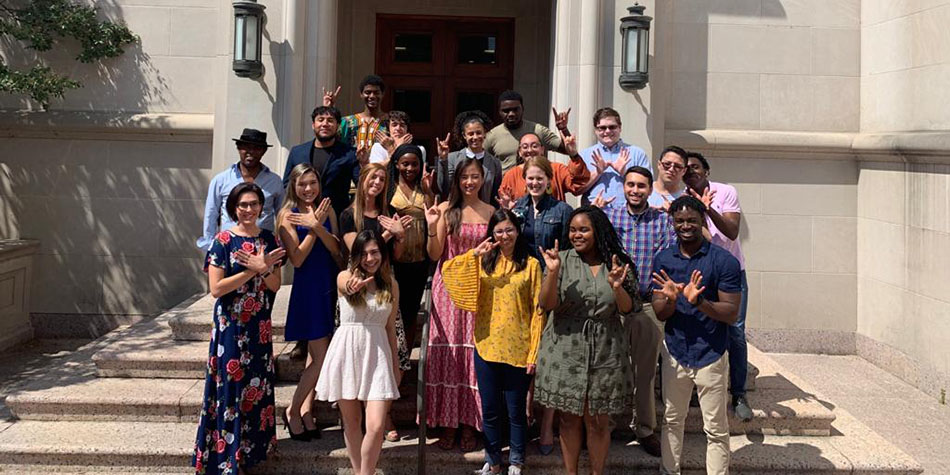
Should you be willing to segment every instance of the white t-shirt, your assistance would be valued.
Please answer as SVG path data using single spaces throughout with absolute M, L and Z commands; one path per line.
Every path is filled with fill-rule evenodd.
M 389 154 L 385 147 L 378 143 L 374 143 L 372 147 L 369 159 L 370 163 L 379 163 L 385 161 L 389 159 Z M 422 153 L 422 157 L 419 158 L 425 163 L 426 157 L 426 150 L 420 146 L 420 149 Z

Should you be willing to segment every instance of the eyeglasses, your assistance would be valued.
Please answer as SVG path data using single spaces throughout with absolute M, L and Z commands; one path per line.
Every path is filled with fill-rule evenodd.
M 685 169 L 683 165 L 672 162 L 664 162 L 662 161 L 658 163 L 665 169 L 668 170 L 672 169 L 676 171 L 681 171 Z
M 506 235 L 511 235 L 516 233 L 517 229 L 513 227 L 510 227 L 502 229 L 497 229 L 493 230 L 493 235 L 497 237 L 500 237 Z
M 237 203 L 236 207 L 240 209 L 253 209 L 257 208 L 261 206 L 261 203 L 258 201 L 255 201 L 251 202 L 241 202 Z
M 595 129 L 600 132 L 611 131 L 616 130 L 620 127 L 617 125 L 609 125 L 605 126 L 596 126 Z

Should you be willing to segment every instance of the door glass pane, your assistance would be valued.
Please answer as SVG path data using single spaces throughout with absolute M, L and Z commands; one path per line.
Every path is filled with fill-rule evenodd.
M 495 117 L 495 106 L 496 94 L 485 92 L 458 92 L 456 95 L 456 114 L 464 111 L 475 110 L 479 110 L 483 112 L 489 117 Z
M 459 64 L 496 64 L 497 57 L 496 50 L 496 37 L 493 35 L 480 35 L 478 36 L 465 36 L 459 37 L 458 54 L 458 58 Z
M 395 45 L 394 58 L 394 62 L 421 62 L 423 63 L 432 61 L 432 38 L 431 34 L 423 33 L 414 33 L 410 34 L 396 34 L 394 40 Z
M 394 94 L 393 110 L 397 110 L 405 112 L 408 114 L 412 123 L 431 123 L 431 91 L 423 90 L 395 89 Z

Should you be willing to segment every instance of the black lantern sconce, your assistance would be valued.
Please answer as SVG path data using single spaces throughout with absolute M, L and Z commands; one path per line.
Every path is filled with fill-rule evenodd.
M 649 81 L 648 73 L 650 25 L 653 17 L 643 15 L 646 7 L 637 3 L 633 6 L 627 8 L 630 15 L 620 19 L 620 30 L 622 37 L 622 62 L 619 83 L 622 89 L 629 91 L 643 89 Z
M 262 34 L 265 17 L 264 12 L 265 7 L 252 0 L 233 1 L 234 15 L 234 39 L 233 62 L 232 69 L 238 77 L 259 78 L 263 73 L 263 64 L 261 60 L 262 48 Z

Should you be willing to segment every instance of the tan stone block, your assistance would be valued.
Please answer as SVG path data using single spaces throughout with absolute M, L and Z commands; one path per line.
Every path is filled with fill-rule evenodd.
M 850 217 L 856 215 L 856 186 L 849 184 L 799 184 L 770 184 L 762 187 L 762 197 L 763 203 L 762 210 L 764 214 L 820 216 L 833 216 Z
M 853 77 L 815 76 L 813 80 L 813 101 L 815 105 L 815 112 L 812 123 L 814 129 L 824 131 L 857 132 L 860 126 L 860 78 Z
M 910 164 L 906 176 L 906 195 L 907 225 L 945 233 L 950 232 L 950 223 L 948 223 L 948 214 L 950 214 L 950 196 L 948 196 L 950 166 L 939 164 Z
M 856 28 L 815 28 L 811 30 L 812 54 L 811 73 L 817 75 L 840 76 L 860 76 L 861 47 L 861 37 L 860 30 Z
M 760 122 L 760 111 L 759 76 L 755 74 L 745 74 L 715 73 L 711 72 L 707 75 L 705 123 L 708 128 L 745 128 L 758 129 Z
M 909 250 L 905 227 L 880 221 L 862 218 L 858 220 L 857 256 L 858 260 L 857 265 L 858 273 L 863 277 L 871 278 L 897 286 L 902 286 L 906 285 L 905 269 L 908 264 Z
M 154 78 L 150 79 L 151 83 L 158 85 L 154 94 L 151 90 L 135 91 L 136 94 L 145 94 L 151 101 L 150 110 L 166 112 L 195 113 L 214 113 L 214 80 L 207 72 L 213 70 L 213 58 L 198 58 L 174 57 L 162 58 L 156 57 L 151 59 L 151 64 L 154 68 Z M 273 77 L 274 73 L 264 77 Z
M 950 288 L 947 284 L 950 280 L 950 268 L 947 264 L 950 260 L 950 234 L 912 227 L 907 227 L 907 264 L 906 268 L 907 276 L 907 288 L 911 291 L 950 303 Z
M 759 214 L 762 210 L 762 202 L 761 193 L 762 185 L 754 183 L 729 183 L 736 189 L 742 212 L 743 215 L 752 214 Z
M 775 25 L 793 25 L 815 27 L 856 27 L 860 26 L 861 0 L 842 0 L 830 2 L 807 0 L 784 0 L 780 2 L 763 2 L 762 9 L 763 20 Z
M 914 97 L 915 91 L 911 78 L 913 71 L 905 70 L 869 75 L 862 68 L 861 89 L 861 132 L 868 132 L 903 130 L 912 129 L 915 118 L 915 113 L 912 101 L 907 99 Z
M 783 130 L 814 130 L 814 123 L 817 105 L 814 100 L 814 91 L 815 81 L 813 77 L 800 75 L 784 75 L 762 74 L 760 78 L 760 109 L 761 125 L 762 129 Z
M 913 66 L 912 46 L 913 36 L 911 19 L 907 17 L 903 17 L 862 28 L 861 68 L 864 75 L 907 69 Z
M 950 64 L 944 63 L 942 64 L 922 67 L 909 71 L 913 82 L 913 94 L 909 102 L 914 115 L 910 124 L 906 124 L 901 130 L 944 130 L 950 128 L 950 116 L 941 105 L 950 102 L 950 91 L 946 86 L 947 79 L 950 75 Z
M 30 308 L 32 313 L 95 313 L 99 312 L 102 296 L 102 289 L 98 276 L 103 271 L 101 259 L 97 256 L 81 254 L 61 255 L 38 254 L 34 258 L 34 269 Z
M 210 8 L 195 8 L 181 9 L 175 8 L 170 10 L 170 32 L 169 55 L 176 56 L 202 56 L 209 57 L 215 55 L 216 47 L 216 42 L 224 29 L 218 27 L 218 10 Z
M 747 268 L 746 273 L 747 282 L 749 289 L 746 323 L 747 328 L 758 327 L 758 322 L 761 317 L 762 287 L 762 272 L 750 271 Z
M 747 215 L 743 218 L 748 224 L 748 233 L 746 238 L 742 240 L 743 249 L 746 260 L 747 270 L 773 272 L 777 271 L 794 272 L 810 272 L 812 259 L 812 223 L 810 217 L 798 216 Z
M 701 73 L 690 73 L 678 72 L 672 74 L 670 97 L 666 122 L 667 127 L 679 129 L 701 129 L 706 127 L 706 75 Z
M 910 19 L 913 36 L 911 40 L 912 56 L 912 67 L 917 67 L 936 64 L 944 64 L 950 61 L 950 31 L 945 27 L 950 20 L 950 3 L 942 6 L 930 9 L 925 12 L 913 15 Z
M 856 323 L 856 276 L 852 274 L 794 274 L 774 272 L 762 273 L 762 320 L 758 324 L 764 328 L 813 329 L 849 331 L 854 331 Z
M 709 72 L 798 74 L 809 71 L 811 66 L 811 48 L 810 29 L 801 27 L 780 27 L 733 25 L 709 25 Z
M 108 256 L 103 258 L 103 270 L 100 277 L 103 297 L 102 313 L 133 314 L 155 314 L 176 304 L 204 289 L 205 275 L 199 271 L 203 261 L 199 257 L 183 258 Z M 146 293 L 141 289 L 152 289 Z
M 738 0 L 723 2 L 724 1 L 711 2 L 707 0 L 680 0 L 672 3 L 673 17 L 673 23 L 714 24 L 736 24 L 757 23 L 761 22 L 761 2 L 754 0 Z
M 918 317 L 913 314 L 913 302 L 914 296 L 902 288 L 883 282 L 879 280 L 862 275 L 858 278 L 857 315 L 857 331 L 862 334 L 871 338 L 885 343 L 908 353 L 912 353 L 916 345 Z
M 904 171 L 905 164 L 878 162 L 860 162 L 858 193 L 858 216 L 898 224 L 903 224 L 907 221 L 905 215 L 907 198 L 905 194 L 907 175 Z
M 813 255 L 812 267 L 814 272 L 825 273 L 848 273 L 852 274 L 857 272 L 857 218 L 847 217 L 817 217 L 812 217 L 813 223 L 812 229 Z
M 165 55 L 169 54 L 170 32 L 170 9 L 148 6 L 130 6 L 122 8 L 121 19 L 140 39 L 141 51 L 149 55 Z
M 907 352 L 919 359 L 923 366 L 932 368 L 944 374 L 950 374 L 950 303 L 945 300 L 939 300 L 921 295 L 914 295 L 913 326 L 918 329 L 916 341 L 912 352 Z
M 677 23 L 672 25 L 671 39 L 672 43 L 672 72 L 706 72 L 708 63 L 707 47 L 708 43 L 708 24 L 689 24 Z

